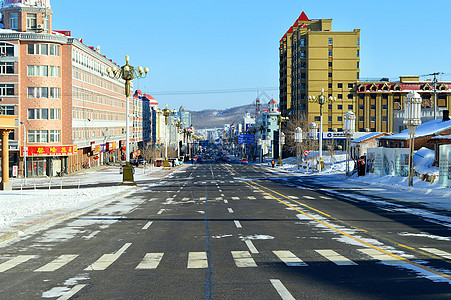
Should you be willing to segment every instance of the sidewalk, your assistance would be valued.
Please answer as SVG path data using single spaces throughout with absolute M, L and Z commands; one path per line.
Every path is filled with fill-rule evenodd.
M 152 187 L 152 182 L 165 177 L 172 173 L 185 169 L 188 165 L 183 165 L 169 170 L 164 170 L 160 168 L 156 168 L 150 172 L 150 168 L 145 170 L 141 167 L 136 168 L 135 175 L 136 186 L 121 186 L 122 177 L 119 166 L 106 166 L 97 168 L 85 169 L 60 177 L 27 179 L 27 184 L 24 188 L 24 178 L 15 178 L 11 180 L 13 187 L 13 191 L 0 191 L 0 245 L 5 241 L 18 237 L 24 234 L 88 211 L 126 196 L 139 189 Z

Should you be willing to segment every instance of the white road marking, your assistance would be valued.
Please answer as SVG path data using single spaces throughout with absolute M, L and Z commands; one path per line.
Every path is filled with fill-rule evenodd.
M 294 199 L 300 199 L 296 196 L 289 196 L 289 198 Z
M 251 200 L 255 200 L 256 198 L 253 196 L 248 196 L 247 198 Z
M 87 285 L 85 284 L 77 284 L 70 290 L 62 296 L 57 299 L 58 300 L 67 300 L 69 299 L 77 293 Z
M 446 252 L 435 248 L 421 248 L 419 249 L 433 254 L 434 254 L 438 256 L 443 257 L 447 259 L 451 259 L 451 253 Z
M 233 208 L 228 208 L 228 212 L 230 213 L 234 213 L 235 212 L 231 209 Z
M 76 258 L 79 255 L 62 255 L 57 258 L 51 262 L 35 270 L 34 272 L 52 272 L 62 267 Z
M 218 192 L 222 192 L 222 190 L 220 189 L 218 189 Z M 218 188 L 219 188 L 219 187 L 218 186 Z
M 241 198 L 237 197 L 232 197 L 232 200 L 239 200 Z
M 157 198 L 152 198 L 147 201 L 154 201 L 159 199 Z
M 390 264 L 405 264 L 406 262 L 402 260 L 395 258 L 387 254 L 381 252 L 375 249 L 357 249 L 361 252 L 368 255 L 377 260 L 379 260 L 385 263 Z
M 200 197 L 199 200 L 206 200 L 206 197 Z
M 222 194 L 220 195 L 223 197 L 226 195 Z
M 151 221 L 149 222 L 144 226 L 143 226 L 142 230 L 146 230 L 151 226 L 153 222 Z
M 343 256 L 339 254 L 333 250 L 314 250 L 318 253 L 330 261 L 336 264 L 337 265 L 342 265 L 340 266 L 347 265 L 356 265 L 358 264 L 354 262 Z
M 126 250 L 131 244 L 132 243 L 126 243 L 123 247 L 113 254 L 105 254 L 101 257 L 95 262 L 86 268 L 85 271 L 96 270 L 104 270 L 107 268 L 119 258 Z
M 135 269 L 156 269 L 164 255 L 164 253 L 146 253 L 145 257 L 143 259 L 140 263 Z
M 228 200 L 224 200 L 224 203 L 227 204 L 228 204 Z
M 290 251 L 286 251 L 280 250 L 282 251 L 273 251 L 274 254 L 283 262 L 288 266 L 293 267 L 303 266 L 307 266 L 307 264 L 300 259 Z
M 216 197 L 215 200 L 223 200 L 223 198 L 221 197 Z
M 188 264 L 187 268 L 208 268 L 208 263 L 207 256 L 206 252 L 190 252 L 189 255 L 188 260 Z
M 238 228 L 242 228 L 242 226 L 240 222 L 236 220 L 234 222 L 236 227 Z
M 0 265 L 0 273 L 4 272 L 19 265 L 20 264 L 25 262 L 35 257 L 35 255 L 20 255 L 1 264 Z
M 315 198 L 311 196 L 304 195 L 303 198 L 307 199 L 314 200 Z
M 157 215 L 161 215 L 165 210 L 166 209 L 160 209 L 160 210 L 157 214 Z
M 263 195 L 264 199 L 273 199 L 273 197 L 265 195 L 264 196 Z
M 170 201 L 174 200 L 174 197 L 170 198 L 166 198 L 166 201 Z
M 320 198 L 329 200 L 332 198 L 325 196 L 320 196 Z
M 190 198 L 182 198 L 182 201 L 186 201 L 190 200 Z
M 245 242 L 251 253 L 256 254 L 260 253 L 258 251 L 252 242 L 253 241 L 247 240 Z
M 251 255 L 248 251 L 232 251 L 231 253 L 234 259 L 234 261 L 237 267 L 257 267 L 257 266 L 254 260 Z
M 276 279 L 270 279 L 270 281 L 273 286 L 276 290 L 282 299 L 283 300 L 295 300 L 295 299 L 292 295 L 281 282 L 280 280 Z

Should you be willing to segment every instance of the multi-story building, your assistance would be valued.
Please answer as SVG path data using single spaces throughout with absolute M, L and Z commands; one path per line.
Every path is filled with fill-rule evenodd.
M 105 162 L 120 159 L 125 137 L 126 100 L 124 90 L 125 82 L 121 79 L 114 79 L 107 76 L 105 70 L 116 65 L 100 53 L 100 48 L 87 47 L 81 41 L 70 36 L 70 32 L 59 33 L 52 30 L 52 10 L 48 1 L 4 0 L 1 10 L 4 28 L 0 30 L 0 84 L 1 112 L 17 115 L 20 126 L 11 135 L 11 165 L 19 165 L 19 173 L 24 174 L 24 154 L 27 162 L 25 169 L 28 175 L 54 175 L 58 172 L 69 172 L 80 168 L 85 165 L 92 166 Z
M 133 139 L 131 139 L 132 143 L 133 143 L 131 147 L 133 151 L 144 148 L 151 144 L 155 144 L 156 134 L 156 112 L 158 108 L 158 102 L 151 96 L 147 94 L 143 94 L 141 90 L 136 90 L 133 97 L 133 107 L 134 111 L 133 116 Z
M 343 127 L 343 117 L 347 110 L 354 109 L 354 100 L 355 82 L 359 80 L 360 60 L 360 29 L 355 29 L 351 31 L 332 31 L 332 19 L 321 19 L 315 20 L 309 19 L 303 11 L 300 16 L 284 35 L 280 41 L 279 53 L 280 57 L 280 109 L 283 116 L 291 116 L 304 119 L 309 123 L 314 121 L 319 122 L 320 116 L 320 109 L 319 104 L 307 101 L 309 96 L 318 96 L 323 88 L 325 97 L 335 96 L 337 100 L 332 103 L 324 105 L 323 122 L 323 132 L 337 128 L 339 132 Z
M 428 122 L 434 118 L 434 103 L 437 103 L 437 118 L 443 117 L 443 110 L 450 110 L 451 106 L 450 102 L 451 98 L 451 82 L 434 82 L 430 80 L 421 81 L 419 76 L 400 76 L 400 80 L 391 82 L 387 79 L 383 79 L 379 81 L 358 82 L 355 94 L 356 101 L 354 111 L 356 115 L 356 131 L 387 132 L 398 133 L 405 129 L 403 122 L 404 118 L 403 102 L 409 91 L 417 91 L 422 98 L 422 123 Z
M 255 132 L 256 134 L 255 139 L 257 142 L 260 138 L 263 142 L 264 141 L 268 140 L 268 136 L 270 143 L 263 151 L 263 155 L 274 156 L 278 150 L 274 145 L 274 141 L 278 140 L 278 134 L 279 130 L 278 117 L 280 114 L 279 108 L 277 102 L 273 99 L 269 102 L 267 108 L 262 109 L 262 111 L 257 115 L 255 125 Z
M 185 123 L 185 124 L 187 127 L 191 126 L 192 122 L 191 117 L 191 113 L 187 111 L 186 110 L 184 106 L 183 105 L 179 108 L 178 115 L 180 122 Z

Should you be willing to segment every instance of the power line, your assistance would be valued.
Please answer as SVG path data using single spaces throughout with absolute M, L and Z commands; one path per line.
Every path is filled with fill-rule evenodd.
M 151 92 L 151 94 L 156 96 L 167 95 L 186 95 L 207 94 L 218 94 L 233 93 L 254 92 L 261 90 L 277 90 L 280 88 L 278 87 L 256 87 L 254 88 L 244 88 L 228 89 L 206 90 L 202 90 L 180 91 L 167 91 L 155 92 Z

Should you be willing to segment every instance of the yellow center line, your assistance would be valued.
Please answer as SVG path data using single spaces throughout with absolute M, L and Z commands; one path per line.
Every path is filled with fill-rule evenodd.
M 287 196 L 286 196 L 276 192 L 268 188 L 255 183 L 244 182 L 254 188 L 264 193 L 273 198 L 279 202 L 293 209 L 310 218 L 316 222 L 321 224 L 341 234 L 367 246 L 378 251 L 397 259 L 408 263 L 424 270 L 445 278 L 451 280 L 451 275 L 446 274 L 429 268 L 422 265 L 414 262 L 395 254 L 376 246 L 369 243 L 357 237 L 355 237 L 327 223 L 316 218 L 308 213 L 304 212 L 288 203 L 270 194 L 264 190 L 260 189 L 259 186 L 264 188 L 274 193 L 290 200 L 291 201 L 295 201 Z M 308 208 L 311 208 L 306 205 L 302 205 Z M 324 213 L 320 213 L 326 216 L 329 216 Z M 313 209 L 315 211 L 320 212 L 319 210 Z

